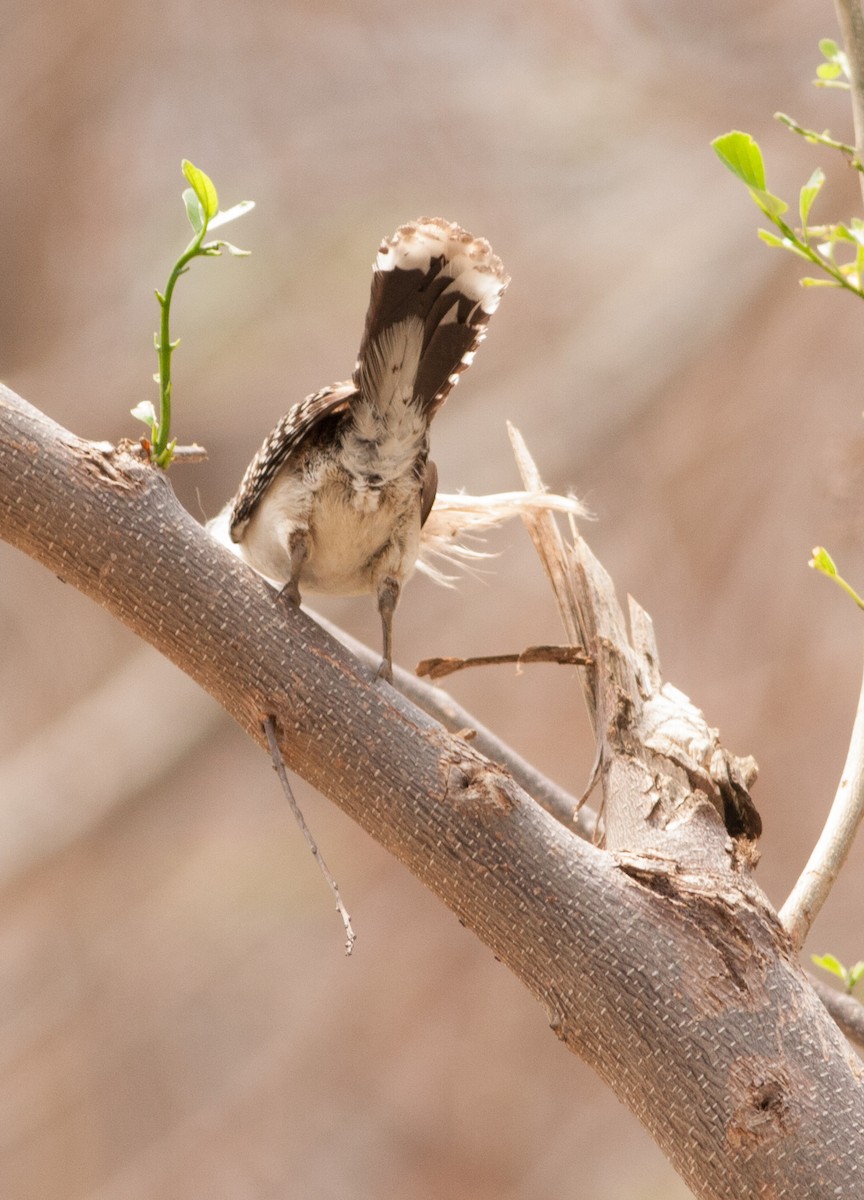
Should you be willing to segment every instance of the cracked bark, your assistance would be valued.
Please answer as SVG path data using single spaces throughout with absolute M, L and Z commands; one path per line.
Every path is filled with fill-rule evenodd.
M 619 644 L 599 627 L 585 639 L 598 696 L 597 730 L 605 745 L 602 771 L 609 849 L 593 847 L 539 807 L 505 772 L 382 683 L 302 611 L 277 604 L 269 587 L 212 541 L 177 503 L 167 478 L 128 455 L 108 452 L 65 431 L 6 389 L 0 388 L 0 535 L 103 606 L 198 681 L 262 747 L 261 718 L 273 713 L 285 762 L 341 807 L 432 890 L 538 998 L 558 1038 L 590 1064 L 648 1129 L 696 1195 L 709 1200 L 791 1196 L 859 1196 L 864 1188 L 864 1103 L 858 1065 L 807 981 L 771 907 L 751 878 L 751 842 L 731 839 L 721 819 L 723 770 L 731 771 L 732 791 L 749 783 L 748 764 L 696 739 L 670 748 L 670 726 L 650 703 L 662 690 L 653 642 L 636 610 L 631 645 L 613 612 Z M 586 620 L 607 584 L 581 554 L 574 573 Z M 647 729 L 654 734 L 648 751 L 638 743 Z

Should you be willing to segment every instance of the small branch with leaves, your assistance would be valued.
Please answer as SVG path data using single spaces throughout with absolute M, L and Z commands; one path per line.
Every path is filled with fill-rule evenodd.
M 724 165 L 747 186 L 750 196 L 779 232 L 759 229 L 759 237 L 770 246 L 782 248 L 818 267 L 825 278 L 805 277 L 799 282 L 806 287 L 840 287 L 864 299 L 864 220 L 854 216 L 850 221 L 817 226 L 809 224 L 810 212 L 824 184 L 825 173 L 818 167 L 800 190 L 798 205 L 800 227 L 794 229 L 785 218 L 790 205 L 768 189 L 762 151 L 750 134 L 733 131 L 714 140 L 711 145 Z M 826 900 L 849 853 L 864 814 L 864 689 L 862 685 L 846 763 L 822 832 L 798 881 L 778 914 L 796 948 L 800 949 L 816 916 Z M 842 88 L 851 92 L 855 137 L 854 145 L 808 128 L 782 112 L 774 114 L 783 125 L 809 142 L 837 151 L 860 173 L 864 172 L 861 149 L 864 144 L 864 21 L 859 0 L 834 0 L 846 47 L 844 51 L 833 39 L 823 39 L 819 45 L 825 61 L 817 67 L 815 86 Z M 822 546 L 814 548 L 809 565 L 832 580 L 862 609 L 864 600 L 840 574 L 832 557 Z M 851 250 L 851 257 L 838 258 L 841 246 Z M 830 956 L 825 956 L 819 964 L 825 967 Z M 864 195 L 864 177 L 859 177 Z
M 825 173 L 817 167 L 800 190 L 798 201 L 799 227 L 794 227 L 784 218 L 791 205 L 767 188 L 765 166 L 760 146 L 750 134 L 734 130 L 715 139 L 711 144 L 723 164 L 746 185 L 753 200 L 778 232 L 760 229 L 759 236 L 767 245 L 784 249 L 819 269 L 821 276 L 805 276 L 800 281 L 802 286 L 842 288 L 864 299 L 864 221 L 855 217 L 849 221 L 813 226 L 809 224 L 810 212 L 825 182 Z M 817 68 L 815 86 L 851 89 L 856 96 L 854 84 L 856 64 L 832 39 L 825 38 L 819 44 L 824 60 Z M 858 146 L 834 138 L 827 130 L 820 133 L 803 125 L 783 112 L 777 112 L 774 117 L 788 129 L 808 142 L 838 151 L 856 171 L 864 172 Z M 839 8 L 858 7 L 857 0 L 837 0 Z M 856 141 L 860 141 L 856 115 Z
M 816 966 L 834 975 L 842 981 L 845 992 L 850 996 L 859 981 L 864 975 L 864 961 L 858 961 L 852 968 L 847 968 L 833 954 L 812 955 L 811 960 Z
M 219 257 L 224 249 L 234 256 L 245 257 L 250 253 L 222 240 L 206 242 L 207 234 L 249 212 L 255 206 L 253 201 L 242 201 L 222 213 L 219 209 L 217 190 L 208 175 L 184 158 L 182 165 L 183 174 L 191 186 L 183 192 L 183 201 L 194 236 L 173 266 L 164 292 L 155 291 L 160 308 L 160 329 L 153 337 L 158 359 L 158 370 L 153 377 L 159 388 L 160 406 L 158 416 L 151 401 L 142 401 L 132 411 L 133 416 L 147 425 L 150 431 L 148 445 L 151 462 L 163 469 L 167 468 L 176 454 L 177 440 L 172 437 L 172 389 L 171 370 L 172 356 L 180 340 L 172 340 L 170 330 L 171 305 L 176 284 L 196 257 Z
M 820 546 L 813 549 L 811 558 L 808 565 L 818 572 L 833 580 L 854 602 L 860 608 L 864 609 L 864 600 L 859 594 L 840 574 L 833 559 L 826 549 Z
M 800 190 L 798 206 L 801 227 L 795 228 L 784 218 L 790 205 L 768 189 L 762 151 L 750 134 L 739 131 L 733 131 L 713 140 L 712 145 L 723 164 L 746 185 L 754 201 L 779 232 L 762 229 L 758 231 L 759 237 L 769 246 L 785 249 L 819 269 L 827 278 L 804 276 L 800 282 L 803 287 L 831 287 L 842 288 L 864 299 L 864 221 L 854 217 L 848 223 L 814 226 L 808 225 L 811 209 L 825 182 L 825 173 L 817 167 Z M 854 251 L 853 258 L 843 261 L 837 258 L 837 248 L 849 245 Z

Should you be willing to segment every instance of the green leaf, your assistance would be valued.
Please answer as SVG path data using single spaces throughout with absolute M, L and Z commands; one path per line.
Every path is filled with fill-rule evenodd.
M 749 191 L 754 200 L 767 216 L 776 222 L 788 209 L 788 204 L 779 197 L 763 188 L 750 187 Z
M 143 400 L 131 410 L 131 415 L 136 419 L 149 426 L 151 430 L 155 428 L 158 422 L 154 406 L 149 400 Z
M 837 42 L 829 38 L 824 38 L 819 40 L 819 49 L 826 59 L 835 59 L 840 49 Z
M 799 203 L 799 209 L 802 225 L 806 229 L 811 208 L 825 181 L 825 175 L 820 167 L 813 171 L 809 180 L 800 190 Z
M 799 282 L 802 287 L 809 288 L 819 287 L 830 288 L 839 288 L 843 285 L 836 281 L 831 279 L 808 277 L 802 277 Z
M 184 190 L 182 196 L 186 209 L 187 216 L 193 229 L 196 234 L 200 234 L 205 226 L 205 217 L 201 202 L 193 189 L 189 188 Z
M 224 240 L 221 240 L 215 244 L 220 248 L 225 248 L 229 253 L 229 254 L 235 257 L 246 257 L 251 255 L 251 251 L 244 250 Z
M 864 609 L 864 600 L 839 573 L 833 560 L 824 547 L 816 547 L 812 552 L 812 556 L 809 562 L 810 566 L 834 580 L 859 607 Z
M 864 975 L 864 962 L 859 961 L 848 971 L 849 988 L 850 992 Z
M 208 221 L 214 217 L 218 210 L 218 196 L 214 185 L 206 173 L 196 167 L 188 160 L 184 159 L 182 163 L 183 173 L 201 203 L 205 217 Z
M 791 239 L 787 236 L 779 236 L 760 228 L 757 232 L 761 240 L 770 246 L 782 248 L 795 254 L 809 263 L 813 261 L 811 257 L 798 245 Z
M 785 236 L 780 239 L 780 244 L 783 248 L 809 263 L 813 262 L 812 258 L 800 244 L 788 236 Z
M 835 577 L 837 573 L 836 566 L 833 559 L 824 547 L 818 546 L 812 550 L 809 565 L 813 568 L 830 577 Z
M 816 70 L 817 78 L 824 80 L 833 80 L 839 77 L 842 73 L 842 68 L 840 64 L 836 62 L 828 62 L 818 65 Z
M 768 245 L 774 247 L 783 248 L 810 263 L 814 260 L 797 244 L 787 236 L 782 237 L 760 228 L 757 232 L 760 239 Z
M 851 242 L 857 240 L 856 236 L 842 223 L 839 223 L 825 227 L 824 233 L 828 238 L 830 242 L 844 241 Z M 856 229 L 855 224 L 856 218 L 853 218 L 852 223 L 853 229 Z
M 758 229 L 758 237 L 769 246 L 783 248 L 787 244 L 785 239 L 764 229 Z
M 255 201 L 243 201 L 224 211 L 218 211 L 209 222 L 208 227 L 208 233 L 244 215 L 255 207 Z
M 812 955 L 811 960 L 815 965 L 833 974 L 845 982 L 847 975 L 846 970 L 835 956 L 830 954 L 827 954 L 822 956 Z
M 733 131 L 714 139 L 711 144 L 722 163 L 750 188 L 760 192 L 764 191 L 766 184 L 763 158 L 757 142 L 748 133 Z

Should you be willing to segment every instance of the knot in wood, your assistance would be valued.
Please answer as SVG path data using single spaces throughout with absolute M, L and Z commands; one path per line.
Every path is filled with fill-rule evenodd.
M 120 447 L 115 447 L 108 443 L 91 442 L 84 439 L 75 438 L 72 445 L 73 450 L 77 453 L 80 464 L 90 477 L 102 484 L 120 490 L 130 490 L 144 486 L 147 480 L 146 468 Z
M 761 1143 L 779 1141 L 787 1131 L 790 1114 L 790 1080 L 781 1066 L 754 1058 L 741 1060 L 730 1073 L 729 1084 L 737 1098 L 727 1130 L 727 1141 L 736 1149 L 750 1149 Z
M 445 799 L 455 804 L 505 812 L 511 811 L 516 807 L 518 799 L 518 789 L 508 773 L 491 762 L 461 758 L 449 765 L 445 787 Z

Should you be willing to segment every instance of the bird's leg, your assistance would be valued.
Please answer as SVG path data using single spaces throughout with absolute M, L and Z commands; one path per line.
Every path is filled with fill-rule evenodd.
M 290 577 L 279 592 L 280 597 L 284 597 L 290 602 L 299 606 L 301 601 L 299 586 L 299 578 L 309 553 L 309 545 L 308 530 L 299 528 L 291 533 L 289 539 L 290 569 Z
M 375 679 L 383 678 L 387 681 L 392 683 L 392 629 L 393 617 L 398 601 L 400 593 L 400 583 L 396 578 L 387 574 L 379 583 L 377 593 L 378 607 L 382 622 L 383 640 L 383 657 Z

